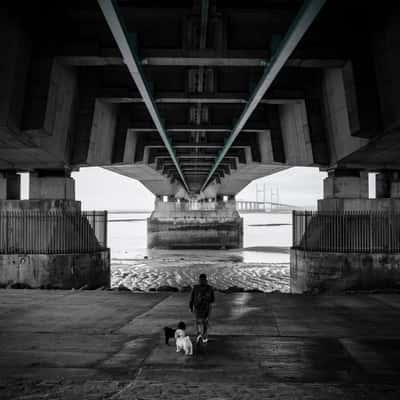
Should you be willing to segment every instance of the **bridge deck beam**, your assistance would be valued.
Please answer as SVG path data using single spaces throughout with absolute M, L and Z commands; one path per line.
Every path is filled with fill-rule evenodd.
M 273 57 L 270 63 L 266 68 L 264 73 L 251 96 L 245 108 L 231 133 L 228 138 L 223 148 L 216 159 L 215 163 L 201 189 L 203 191 L 213 176 L 215 171 L 222 160 L 249 119 L 255 109 L 273 82 L 308 29 L 327 0 L 307 0 L 294 20 Z
M 176 157 L 165 128 L 154 100 L 151 94 L 147 83 L 141 70 L 140 62 L 133 46 L 132 39 L 128 39 L 129 35 L 116 7 L 116 3 L 111 0 L 98 0 L 100 7 L 109 27 L 120 50 L 127 67 L 141 95 L 153 121 L 175 166 L 184 187 L 188 193 L 190 190 L 181 169 L 178 161 Z

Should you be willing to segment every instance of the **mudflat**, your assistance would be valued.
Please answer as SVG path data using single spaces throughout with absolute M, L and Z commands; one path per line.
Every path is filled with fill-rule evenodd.
M 187 323 L 189 333 L 194 335 L 194 325 L 188 307 L 188 293 L 138 293 L 111 291 L 70 291 L 0 290 L 0 399 L 9 399 L 262 399 L 267 398 L 294 399 L 400 399 L 400 321 L 400 294 L 363 294 L 304 296 L 274 293 L 217 293 L 216 304 L 212 313 L 210 341 L 202 352 L 189 357 L 176 353 L 173 345 L 165 346 L 161 330 L 163 326 L 173 326 L 182 319 Z
M 206 273 L 209 281 L 216 289 L 225 290 L 231 287 L 237 287 L 247 290 L 256 289 L 265 292 L 278 291 L 289 292 L 289 263 L 279 262 L 263 262 L 266 256 L 275 254 L 288 256 L 289 248 L 285 247 L 248 247 L 240 251 L 172 250 L 163 250 L 151 251 L 147 259 L 141 258 L 113 259 L 111 267 L 111 287 L 123 286 L 132 290 L 138 290 L 147 291 L 156 289 L 163 286 L 168 286 L 180 289 L 187 287 L 197 281 L 200 272 Z

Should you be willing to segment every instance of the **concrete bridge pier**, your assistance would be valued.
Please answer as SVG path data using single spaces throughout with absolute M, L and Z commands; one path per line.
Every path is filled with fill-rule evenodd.
M 336 170 L 329 173 L 324 182 L 324 199 L 318 201 L 318 212 L 300 215 L 301 221 L 294 221 L 295 234 L 301 229 L 301 240 L 291 249 L 291 292 L 298 293 L 313 290 L 341 290 L 353 288 L 362 289 L 399 287 L 400 283 L 400 178 L 398 171 L 386 171 L 376 174 L 376 199 L 368 199 L 368 175 L 366 171 L 346 170 Z
M 66 289 L 86 287 L 91 288 L 110 285 L 110 256 L 106 244 L 107 217 L 105 212 L 81 212 L 81 202 L 75 200 L 75 183 L 68 170 L 38 170 L 30 174 L 29 200 L 20 200 L 19 176 L 14 171 L 0 173 L 0 286 L 20 285 L 35 288 L 59 288 Z
M 222 248 L 239 248 L 243 246 L 243 221 L 236 209 L 236 204 L 233 196 L 228 197 L 228 201 L 223 202 L 223 196 L 217 196 L 215 201 L 196 201 L 192 202 L 171 200 L 170 196 L 168 202 L 163 202 L 160 196 L 157 196 L 154 211 L 148 220 L 148 248 L 162 248 L 166 249 L 187 248 L 221 249 Z
M 0 173 L 0 200 L 20 200 L 20 175 L 15 171 L 4 171 Z

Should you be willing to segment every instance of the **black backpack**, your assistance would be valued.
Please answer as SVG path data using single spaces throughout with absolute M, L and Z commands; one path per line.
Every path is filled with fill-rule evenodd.
M 211 291 L 211 287 L 207 285 L 208 286 L 197 286 L 195 294 L 194 305 L 197 311 L 203 312 L 207 312 L 209 309 L 211 301 L 212 294 Z

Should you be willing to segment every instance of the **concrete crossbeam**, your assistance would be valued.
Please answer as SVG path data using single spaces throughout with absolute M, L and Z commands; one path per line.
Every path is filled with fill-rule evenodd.
M 141 65 L 146 66 L 159 66 L 190 67 L 188 66 L 205 67 L 266 67 L 269 63 L 268 59 L 263 57 L 240 57 L 232 55 L 219 55 L 218 53 L 210 54 L 210 51 L 200 51 L 196 52 L 192 51 L 188 55 L 184 56 L 180 50 L 171 49 L 166 51 L 161 50 L 151 51 L 144 51 L 145 56 L 140 61 Z M 115 56 L 77 55 L 68 55 L 66 56 L 58 56 L 57 58 L 61 64 L 78 67 L 87 66 L 99 67 L 100 66 L 123 66 L 124 64 L 122 57 Z M 296 68 L 333 68 L 342 67 L 347 61 L 343 59 L 331 58 L 324 59 L 318 58 L 292 58 L 287 62 L 286 66 Z M 244 49 L 243 54 L 247 53 Z M 172 55 L 175 51 L 176 55 Z

